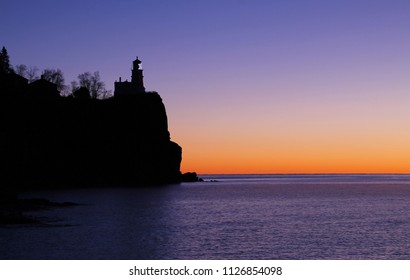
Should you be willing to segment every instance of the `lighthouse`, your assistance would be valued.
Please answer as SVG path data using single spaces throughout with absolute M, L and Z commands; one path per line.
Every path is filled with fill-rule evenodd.
M 114 97 L 122 96 L 127 95 L 132 95 L 145 93 L 145 88 L 143 82 L 143 71 L 141 67 L 141 61 L 137 56 L 136 60 L 133 61 L 133 65 L 131 78 L 131 82 L 130 83 L 127 79 L 126 81 L 121 81 L 121 77 L 120 76 L 119 81 L 114 82 Z

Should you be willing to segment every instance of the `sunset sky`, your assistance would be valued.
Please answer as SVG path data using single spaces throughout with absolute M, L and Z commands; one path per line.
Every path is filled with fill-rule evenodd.
M 410 173 L 410 0 L 249 0 L 157 1 L 153 0 L 115 1 L 27 1 L 1 0 L 0 47 L 7 46 L 12 65 L 21 64 L 43 68 L 61 68 L 68 85 L 79 73 L 99 71 L 109 90 L 113 88 L 113 82 L 119 78 L 130 79 L 132 62 L 137 55 L 143 62 L 146 89 L 158 91 L 162 97 L 167 110 L 171 139 L 183 147 L 182 172 L 195 171 L 202 174 L 209 173 Z

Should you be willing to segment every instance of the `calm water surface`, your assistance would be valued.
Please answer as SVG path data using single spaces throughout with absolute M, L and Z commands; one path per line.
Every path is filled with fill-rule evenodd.
M 77 202 L 79 206 L 31 212 L 48 226 L 22 226 L 0 227 L 0 259 L 7 259 L 410 259 L 410 175 L 246 175 L 224 176 L 202 176 L 208 180 L 215 179 L 219 182 L 187 183 L 151 189 L 113 188 L 39 192 L 22 194 L 23 197 L 40 197 L 60 202 L 66 201 Z

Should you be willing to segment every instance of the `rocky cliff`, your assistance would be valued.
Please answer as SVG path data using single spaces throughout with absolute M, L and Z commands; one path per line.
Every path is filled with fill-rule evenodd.
M 159 94 L 154 92 L 103 100 L 67 98 L 62 97 L 54 98 L 6 97 L 0 98 L 0 184 L 9 186 L 52 187 L 63 185 L 72 186 L 95 185 L 126 185 L 159 184 L 180 181 L 181 147 L 170 140 L 165 107 Z

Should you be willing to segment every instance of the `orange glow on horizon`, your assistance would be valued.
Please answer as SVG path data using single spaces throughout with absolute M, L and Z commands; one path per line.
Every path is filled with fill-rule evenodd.
M 202 159 L 202 161 L 188 158 L 183 159 L 181 171 L 184 172 L 194 171 L 200 174 L 327 174 L 351 174 L 355 173 L 362 174 L 378 173 L 387 174 L 406 174 L 410 173 L 410 168 L 406 159 L 395 157 L 376 157 L 364 159 L 358 157 L 344 160 L 338 159 L 320 159 L 312 157 L 303 159 L 286 158 L 277 157 L 276 160 L 249 158 L 244 156 L 233 159 L 214 158 Z
M 354 173 L 365 174 L 375 173 L 392 174 L 405 174 L 410 173 L 410 169 L 406 161 L 402 160 L 388 159 L 386 158 L 362 160 L 353 157 L 351 162 L 343 161 L 318 160 L 314 158 L 301 160 L 291 159 L 285 160 L 282 158 L 277 158 L 277 161 L 251 159 L 243 157 L 242 159 L 228 160 L 219 159 L 198 161 L 185 158 L 182 165 L 182 172 L 194 171 L 200 174 L 326 174 L 335 174 L 339 173 L 350 174 Z
M 266 114 L 261 116 L 260 112 L 254 111 L 255 117 L 242 117 L 234 121 L 229 116 L 225 119 L 213 119 L 212 115 L 207 117 L 207 123 L 201 124 L 201 128 L 207 128 L 200 133 L 196 130 L 188 130 L 182 125 L 174 128 L 174 134 L 179 136 L 176 140 L 183 148 L 182 172 L 194 171 L 200 174 L 281 174 L 322 173 L 384 173 L 397 174 L 410 173 L 410 116 L 405 102 L 400 106 L 392 107 L 385 105 L 364 109 L 358 105 L 354 108 L 332 108 L 326 108 L 310 107 L 312 114 L 301 111 L 274 111 L 270 115 Z M 347 110 L 349 114 L 342 114 L 343 110 Z M 286 121 L 280 123 L 277 119 Z

